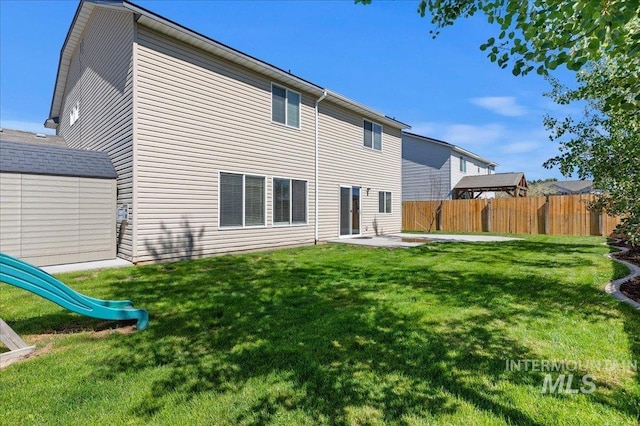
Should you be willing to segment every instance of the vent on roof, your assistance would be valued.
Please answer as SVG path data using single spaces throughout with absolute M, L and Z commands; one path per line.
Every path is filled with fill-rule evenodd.
M 46 135 L 42 133 L 36 133 L 36 137 L 39 138 L 46 138 Z

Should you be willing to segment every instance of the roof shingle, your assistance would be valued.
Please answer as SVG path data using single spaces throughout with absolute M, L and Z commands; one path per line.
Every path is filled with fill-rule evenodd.
M 3 141 L 42 144 L 63 147 L 67 147 L 67 144 L 64 138 L 60 136 L 47 134 L 37 133 L 24 131 L 11 129 L 0 129 L 0 140 Z
M 0 172 L 33 174 L 112 179 L 117 178 L 117 174 L 107 153 L 95 151 L 80 150 L 42 144 L 10 142 L 0 140 Z

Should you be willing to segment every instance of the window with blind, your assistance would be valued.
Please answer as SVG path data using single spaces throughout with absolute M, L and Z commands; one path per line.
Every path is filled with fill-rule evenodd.
M 291 127 L 300 128 L 300 109 L 301 95 L 298 93 L 288 89 L 272 84 L 272 121 L 278 123 Z
M 391 206 L 392 208 L 392 196 L 391 192 L 387 192 L 381 191 L 379 193 L 379 213 L 392 213 Z
M 265 226 L 265 177 L 261 176 L 249 175 L 221 172 L 220 177 L 219 211 L 220 217 L 220 227 L 238 227 L 261 226 Z
M 365 147 L 380 151 L 382 150 L 382 125 L 366 120 L 364 120 L 364 145 Z
M 275 225 L 307 224 L 307 182 L 302 180 L 275 178 L 273 180 L 273 222 Z

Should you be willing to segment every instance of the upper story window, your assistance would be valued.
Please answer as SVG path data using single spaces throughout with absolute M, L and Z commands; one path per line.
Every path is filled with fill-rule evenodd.
M 382 150 L 382 125 L 369 121 L 365 119 L 364 122 L 364 145 L 365 147 L 380 151 Z
M 295 128 L 300 128 L 300 109 L 301 97 L 300 93 L 272 84 L 272 121 L 278 123 Z
M 466 172 L 467 170 L 467 163 L 465 158 L 461 156 L 460 157 L 460 171 L 462 172 Z

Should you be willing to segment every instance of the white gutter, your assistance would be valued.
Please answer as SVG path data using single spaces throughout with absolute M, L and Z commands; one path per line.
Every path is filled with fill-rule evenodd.
M 314 230 L 315 228 L 314 237 L 314 243 L 317 243 L 319 239 L 319 103 L 323 101 L 327 97 L 328 93 L 326 89 L 325 89 L 321 97 L 316 100 L 315 105 L 315 186 L 315 194 L 314 215 L 315 221 Z

